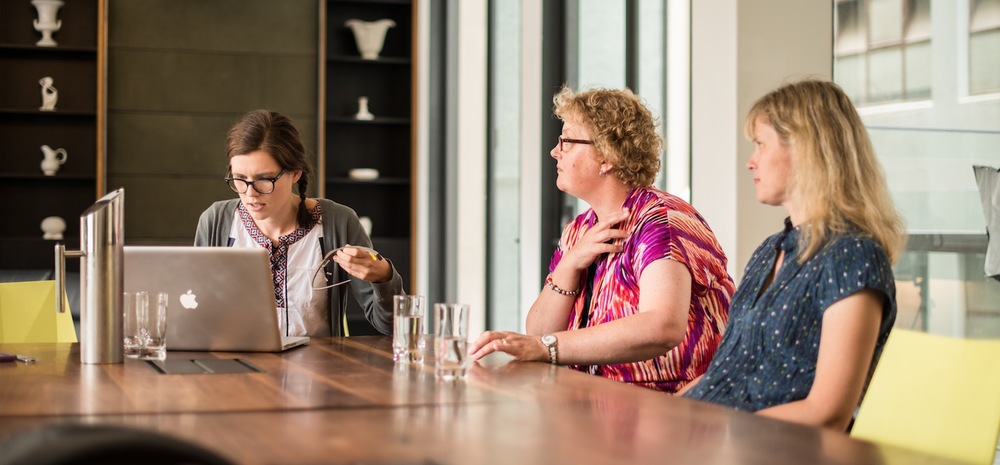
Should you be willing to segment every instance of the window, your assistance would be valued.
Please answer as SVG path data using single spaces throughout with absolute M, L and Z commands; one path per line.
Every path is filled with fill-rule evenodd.
M 935 2 L 933 28 L 929 1 L 857 0 L 836 2 L 834 14 L 834 77 L 858 106 L 886 175 L 894 202 L 904 218 L 910 235 L 906 253 L 894 267 L 897 293 L 897 326 L 962 337 L 1000 337 L 1000 282 L 984 277 L 986 244 L 985 221 L 972 165 L 1000 166 L 1000 97 L 967 98 L 969 94 L 997 93 L 1000 86 L 1000 0 L 974 0 Z M 916 98 L 932 100 L 920 105 L 871 106 Z M 959 64 L 968 51 L 968 67 Z M 930 74 L 937 86 L 930 92 Z M 963 23 L 969 18 L 968 32 Z M 932 73 L 929 65 L 937 63 Z
M 1000 92 L 1000 44 L 1000 0 L 970 0 L 969 37 L 969 94 L 995 93 Z
M 834 51 L 835 61 L 835 78 L 858 105 L 929 99 L 931 95 L 931 37 L 930 0 L 838 0 L 835 4 L 834 26 L 835 34 Z
M 577 90 L 595 87 L 629 87 L 635 90 L 660 120 L 661 131 L 666 130 L 667 73 L 667 11 L 683 3 L 663 0 L 567 0 L 563 2 L 539 2 L 531 0 L 492 0 L 490 6 L 488 201 L 487 329 L 522 330 L 527 311 L 538 294 L 554 248 L 564 225 L 588 206 L 559 192 L 555 185 L 555 163 L 548 154 L 561 130 L 561 122 L 552 117 L 552 96 L 564 82 Z M 670 184 L 681 196 L 689 196 L 689 149 L 683 145 L 663 166 L 656 186 L 665 187 L 667 174 L 671 174 Z M 673 19 L 682 23 L 690 16 L 685 9 Z
M 521 125 L 520 121 L 521 83 L 521 3 L 517 1 L 492 1 L 490 5 L 491 25 L 490 58 L 491 76 L 490 95 L 491 145 L 489 161 L 489 203 L 488 212 L 489 282 L 488 327 L 515 330 L 520 328 L 520 314 L 516 311 L 520 305 L 519 275 L 514 271 L 520 268 L 520 256 L 521 162 Z M 544 154 L 529 153 L 524 155 L 531 161 L 535 161 Z

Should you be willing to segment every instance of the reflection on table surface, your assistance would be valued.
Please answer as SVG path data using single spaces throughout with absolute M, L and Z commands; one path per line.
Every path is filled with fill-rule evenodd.
M 654 462 L 738 464 L 865 463 L 949 463 L 895 448 L 850 439 L 841 433 L 795 425 L 619 383 L 547 364 L 509 362 L 501 356 L 492 356 L 470 369 L 466 381 L 442 382 L 435 379 L 432 365 L 393 364 L 389 337 L 316 338 L 307 346 L 279 354 L 170 352 L 168 358 L 241 358 L 263 369 L 264 373 L 164 375 L 136 359 L 113 365 L 80 365 L 77 344 L 0 344 L 0 351 L 24 353 L 37 357 L 38 364 L 0 364 L 0 440 L 44 425 L 76 423 L 126 425 L 168 434 L 208 447 L 238 463 L 421 463 L 426 460 L 442 464 L 491 463 L 647 463 Z

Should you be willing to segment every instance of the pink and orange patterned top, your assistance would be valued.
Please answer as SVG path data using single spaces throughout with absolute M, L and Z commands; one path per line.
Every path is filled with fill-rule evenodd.
M 712 231 L 698 212 L 684 200 L 650 186 L 631 189 L 622 207 L 630 210 L 628 219 L 616 228 L 629 231 L 630 235 L 622 242 L 623 252 L 598 256 L 591 268 L 591 275 L 586 277 L 584 288 L 576 298 L 567 328 L 571 330 L 598 325 L 637 314 L 639 310 L 639 281 L 644 268 L 656 260 L 671 259 L 683 264 L 691 273 L 692 287 L 687 328 L 683 341 L 673 349 L 655 358 L 638 362 L 597 366 L 577 366 L 573 368 L 619 381 L 668 392 L 675 392 L 706 371 L 720 341 L 728 319 L 728 310 L 735 286 L 726 269 L 727 259 Z M 584 234 L 598 222 L 595 212 L 591 209 L 580 215 L 564 229 L 559 245 L 550 263 L 550 271 L 554 270 L 566 250 L 570 250 Z

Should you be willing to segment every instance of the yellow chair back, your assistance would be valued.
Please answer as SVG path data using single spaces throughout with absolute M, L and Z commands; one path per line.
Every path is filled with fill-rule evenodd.
M 77 342 L 77 338 L 68 301 L 65 295 L 60 297 L 66 300 L 65 313 L 55 313 L 55 283 L 51 281 L 35 281 L 0 283 L 0 343 Z
M 991 464 L 995 455 L 1000 424 L 1000 340 L 959 339 L 900 329 L 893 329 L 874 373 L 851 432 L 851 436 L 910 449 L 975 464 Z

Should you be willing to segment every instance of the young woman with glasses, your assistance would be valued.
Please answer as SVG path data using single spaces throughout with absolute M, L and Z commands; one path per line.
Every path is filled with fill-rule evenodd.
M 344 315 L 349 291 L 357 299 L 370 323 L 383 334 L 392 334 L 392 297 L 404 293 L 401 278 L 390 261 L 371 249 L 371 241 L 353 209 L 326 199 L 306 198 L 310 169 L 298 131 L 290 119 L 276 112 L 257 109 L 245 115 L 228 133 L 227 148 L 229 167 L 225 181 L 240 198 L 215 202 L 200 216 L 195 239 L 196 246 L 265 247 L 269 253 L 274 282 L 275 299 L 287 336 L 345 336 Z
M 631 91 L 598 89 L 578 93 L 564 87 L 554 98 L 555 114 L 563 120 L 562 134 L 549 155 L 556 160 L 557 188 L 586 202 L 591 207 L 565 227 L 542 290 L 526 317 L 527 335 L 492 330 L 481 335 L 470 347 L 474 360 L 494 351 L 504 351 L 519 360 L 543 361 L 564 365 L 623 382 L 674 393 L 705 371 L 721 338 L 734 285 L 726 270 L 727 260 L 715 236 L 700 214 L 686 201 L 651 186 L 658 171 L 662 141 L 651 113 Z

